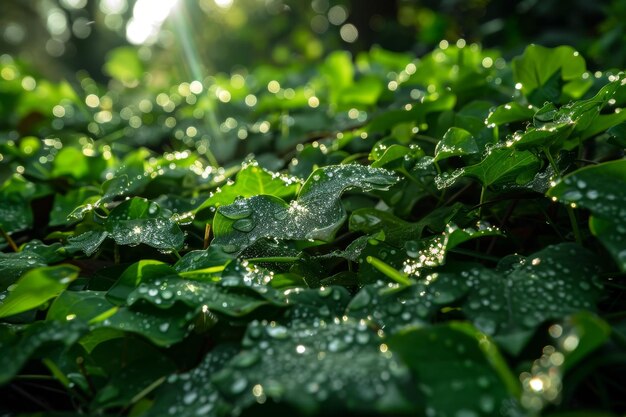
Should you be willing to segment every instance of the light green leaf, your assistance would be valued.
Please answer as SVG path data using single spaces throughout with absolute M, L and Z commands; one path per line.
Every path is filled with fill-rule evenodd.
M 497 107 L 491 111 L 486 120 L 486 124 L 493 124 L 497 126 L 514 122 L 526 121 L 532 118 L 537 109 L 530 105 L 523 105 L 517 102 L 511 102 Z
M 207 199 L 195 210 L 197 213 L 205 209 L 218 207 L 231 204 L 238 198 L 242 197 L 247 198 L 262 194 L 275 196 L 284 199 L 288 199 L 295 196 L 301 184 L 301 180 L 296 177 L 289 176 L 284 174 L 275 174 L 260 167 L 255 163 L 247 163 L 238 174 L 234 183 L 220 188 Z
M 460 128 L 452 127 L 444 134 L 444 136 L 437 144 L 435 151 L 435 161 L 440 161 L 455 156 L 460 156 L 478 153 L 479 151 L 477 144 L 470 132 Z
M 525 50 L 523 55 L 512 60 L 513 75 L 516 82 L 521 84 L 521 92 L 536 105 L 543 105 L 544 101 L 558 102 L 561 92 L 561 87 L 551 91 L 550 80 L 556 76 L 556 81 L 573 82 L 580 81 L 586 70 L 585 61 L 579 53 L 569 46 L 562 46 L 555 48 L 548 48 L 537 45 L 530 45 Z
M 37 268 L 29 271 L 18 280 L 14 287 L 10 289 L 6 298 L 0 301 L 0 318 L 27 311 L 37 307 L 49 300 L 57 296 L 74 280 L 78 277 L 79 268 L 69 265 L 59 265 L 57 266 Z
M 114 49 L 108 54 L 106 62 L 104 66 L 104 71 L 113 78 L 125 83 L 135 83 L 142 77 L 144 70 L 143 65 L 139 59 L 137 50 L 135 48 L 128 46 L 130 47 L 121 47 Z
M 528 182 L 522 179 L 528 178 L 526 173 L 540 169 L 541 161 L 532 153 L 528 151 L 519 151 L 509 148 L 494 148 L 488 152 L 486 157 L 478 164 L 466 167 L 461 172 L 463 176 L 469 176 L 478 179 L 483 186 L 487 187 L 493 185 L 505 183 L 509 183 Z

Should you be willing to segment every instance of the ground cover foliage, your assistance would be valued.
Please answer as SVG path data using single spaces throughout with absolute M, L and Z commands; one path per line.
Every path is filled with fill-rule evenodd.
M 268 67 L 183 83 L 152 79 L 128 48 L 112 54 L 105 68 L 114 80 L 105 87 L 82 75 L 79 88 L 38 78 L 23 64 L 4 56 L 0 66 L 0 397 L 0 414 L 171 416 L 298 415 L 551 416 L 610 416 L 625 412 L 626 324 L 624 306 L 626 238 L 626 81 L 619 70 L 589 72 L 583 57 L 572 48 L 531 45 L 509 63 L 495 50 L 482 50 L 478 44 L 445 43 L 421 58 L 375 48 L 354 58 L 345 52 L 333 52 L 317 66 L 285 68 Z

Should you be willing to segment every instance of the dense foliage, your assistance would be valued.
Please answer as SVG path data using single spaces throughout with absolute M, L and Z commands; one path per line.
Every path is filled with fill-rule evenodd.
M 547 48 L 532 45 L 510 62 L 476 44 L 441 42 L 438 49 L 420 58 L 376 48 L 352 58 L 347 52 L 334 52 L 317 66 L 278 68 L 268 66 L 178 84 L 146 74 L 132 49 L 117 49 L 105 67 L 114 80 L 107 88 L 82 75 L 80 90 L 41 79 L 5 55 L 0 63 L 0 397 L 0 414 L 71 412 L 90 415 L 181 416 L 284 415 L 303 414 L 455 416 L 612 415 L 626 411 L 623 374 L 626 369 L 626 320 L 622 303 L 626 286 L 626 111 L 626 79 L 619 71 L 588 72 L 584 58 L 570 47 Z

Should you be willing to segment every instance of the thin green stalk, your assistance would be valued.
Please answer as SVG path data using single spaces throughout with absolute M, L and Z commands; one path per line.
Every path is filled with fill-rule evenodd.
M 478 210 L 478 215 L 479 219 L 482 219 L 482 209 L 485 201 L 486 191 L 486 187 L 484 186 L 482 186 L 481 190 L 479 203 Z
M 566 205 L 566 209 L 571 224 L 575 239 L 576 242 L 581 245 L 583 244 L 582 236 L 579 228 L 577 219 L 575 213 L 573 209 L 570 205 Z
M 389 278 L 398 283 L 405 286 L 409 286 L 413 284 L 413 281 L 406 275 L 398 271 L 394 268 L 377 258 L 370 256 L 366 258 L 367 263 L 371 264 L 373 267 L 385 275 Z
M 582 237 L 576 216 L 576 215 L 573 209 L 570 205 L 566 205 L 566 209 L 574 235 L 576 242 L 581 245 L 583 244 Z M 543 151 L 554 171 L 556 176 L 561 179 L 561 173 L 548 148 L 543 148 Z

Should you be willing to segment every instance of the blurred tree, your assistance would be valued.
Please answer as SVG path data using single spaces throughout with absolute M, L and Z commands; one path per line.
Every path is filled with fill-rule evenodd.
M 386 1 L 328 0 L 297 1 L 293 0 L 3 0 L 0 20 L 0 50 L 33 64 L 50 79 L 71 78 L 76 71 L 83 69 L 102 82 L 108 76 L 101 70 L 108 52 L 117 47 L 130 44 L 136 45 L 143 60 L 180 76 L 201 72 L 207 74 L 267 63 L 285 65 L 297 62 L 302 65 L 319 60 L 331 50 L 346 49 L 356 53 L 377 44 L 394 51 L 412 51 L 420 56 L 443 39 L 454 41 L 462 38 L 489 46 L 498 46 L 511 54 L 519 53 L 523 46 L 532 42 L 548 45 L 572 44 L 594 59 L 596 65 L 625 66 L 626 53 L 613 53 L 625 38 L 626 1 L 599 1 L 571 0 L 565 13 L 561 0 L 526 0 L 514 2 L 495 0 L 390 0 Z

